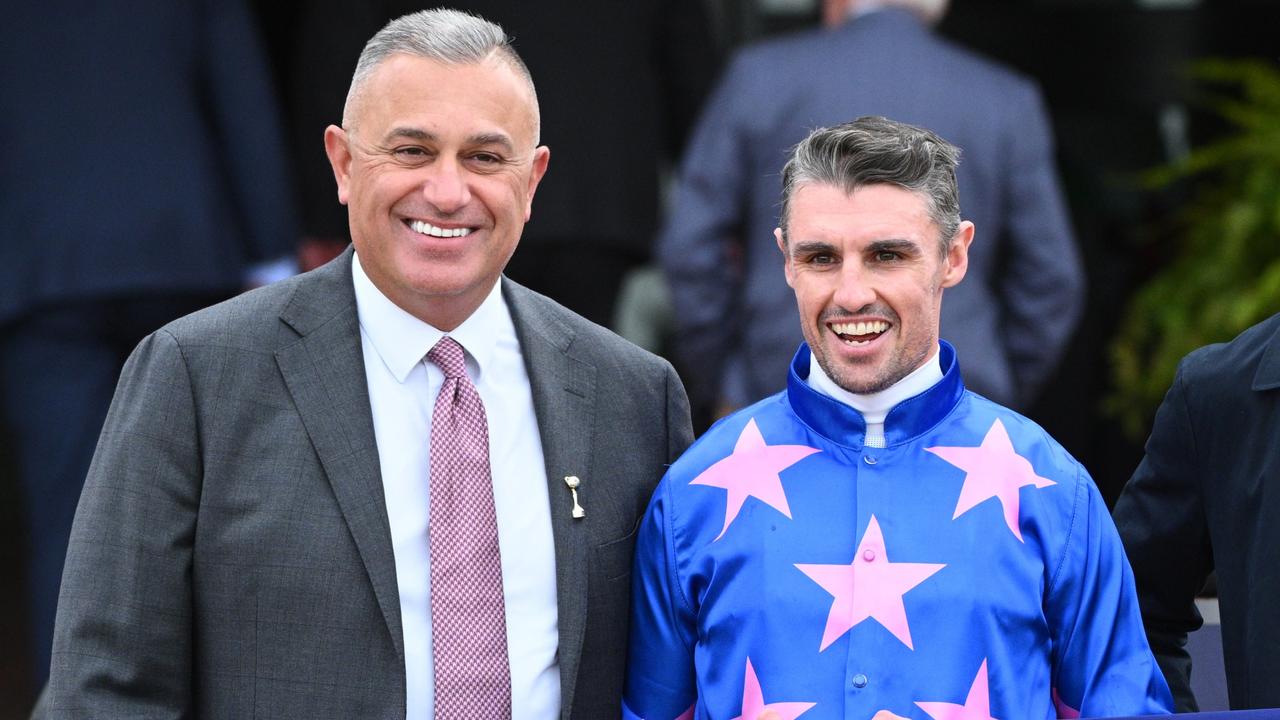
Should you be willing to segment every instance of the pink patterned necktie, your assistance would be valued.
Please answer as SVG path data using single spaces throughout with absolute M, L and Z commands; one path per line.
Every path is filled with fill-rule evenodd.
M 429 523 L 432 644 L 434 671 L 434 707 L 436 720 L 475 719 L 509 720 L 511 713 L 511 693 L 500 555 L 489 461 L 487 421 L 481 397 L 466 374 L 462 346 L 446 335 L 427 353 L 427 359 L 443 371 L 445 378 L 434 407 L 430 446 L 430 492 Z

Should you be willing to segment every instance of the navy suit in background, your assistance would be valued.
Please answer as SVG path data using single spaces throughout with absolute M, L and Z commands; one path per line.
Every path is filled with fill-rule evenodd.
M 940 38 L 906 10 L 886 9 L 859 17 L 832 30 L 814 30 L 747 48 L 736 57 L 700 120 L 683 163 L 675 207 L 660 239 L 659 254 L 672 291 L 686 383 L 697 402 L 741 406 L 779 390 L 789 361 L 801 339 L 794 296 L 785 283 L 782 258 L 771 231 L 777 226 L 782 168 L 790 148 L 815 127 L 835 125 L 865 115 L 880 115 L 930 129 L 964 150 L 958 178 L 964 217 L 977 225 L 965 283 L 947 290 L 940 331 L 966 359 L 966 383 L 975 391 L 1003 405 L 1025 409 L 1055 367 L 1083 306 L 1083 272 L 1056 174 L 1051 133 L 1039 91 L 1032 81 Z
M 1192 662 L 1186 646 L 1188 633 L 1199 629 L 1203 621 L 1193 601 L 1211 572 L 1216 572 L 1228 697 L 1232 709 L 1280 707 L 1280 518 L 1280 317 L 1279 313 L 1242 333 L 1229 343 L 1211 345 L 1192 352 L 1180 364 L 1173 383 L 1157 413 L 1143 459 L 1117 501 L 1113 515 L 1133 567 L 1148 640 L 1171 688 L 1179 713 L 1198 709 L 1190 684 Z
M 0 123 L 4 159 L 0 169 L 0 395 L 3 440 L 15 462 L 27 529 L 28 567 L 36 680 L 43 683 L 67 538 L 82 483 L 124 358 L 142 337 L 169 320 L 239 291 L 248 265 L 289 255 L 297 239 L 275 98 L 256 28 L 241 0 L 136 0 L 108 3 L 44 0 L 17 4 L 6 11 L 5 41 L 0 44 L 0 93 L 6 100 Z

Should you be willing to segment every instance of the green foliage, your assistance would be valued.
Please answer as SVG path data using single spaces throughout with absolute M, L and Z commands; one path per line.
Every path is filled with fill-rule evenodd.
M 1188 352 L 1210 343 L 1225 341 L 1280 310 L 1280 69 L 1272 62 L 1218 59 L 1195 64 L 1193 76 L 1216 89 L 1206 105 L 1234 128 L 1230 136 L 1195 150 L 1182 162 L 1150 171 L 1144 180 L 1158 188 L 1194 175 L 1195 195 L 1177 218 L 1169 248 L 1173 260 L 1136 293 L 1111 347 L 1114 392 L 1105 402 L 1108 413 L 1120 419 L 1124 432 L 1137 440 L 1145 437 L 1156 409 L 1174 378 L 1177 364 Z

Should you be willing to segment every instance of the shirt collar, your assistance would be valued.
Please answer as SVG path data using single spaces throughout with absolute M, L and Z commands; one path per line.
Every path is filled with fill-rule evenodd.
M 852 407 L 810 387 L 809 383 L 811 351 L 803 342 L 791 362 L 785 399 L 801 422 L 836 443 L 861 450 L 865 442 L 866 424 L 863 415 Z M 942 378 L 925 390 L 898 402 L 887 414 L 884 431 L 886 444 L 891 447 L 914 439 L 937 425 L 957 406 L 965 392 L 954 348 L 945 341 L 940 341 L 937 357 L 942 374 Z
M 514 337 L 514 328 L 501 291 L 501 281 L 497 282 L 478 308 L 458 327 L 447 333 L 413 316 L 386 297 L 373 283 L 362 268 L 358 254 L 353 254 L 352 273 L 360 326 L 387 368 L 399 383 L 403 383 L 416 364 L 424 360 L 426 353 L 446 334 L 458 342 L 466 352 L 468 365 L 477 381 L 491 360 L 501 337 L 506 333 Z
M 934 351 L 926 362 L 885 390 L 868 394 L 855 394 L 837 385 L 823 370 L 814 356 L 810 356 L 808 384 L 828 396 L 854 408 L 862 414 L 867 422 L 875 423 L 883 421 L 892 408 L 904 400 L 924 392 L 943 378 L 938 347 L 934 346 Z

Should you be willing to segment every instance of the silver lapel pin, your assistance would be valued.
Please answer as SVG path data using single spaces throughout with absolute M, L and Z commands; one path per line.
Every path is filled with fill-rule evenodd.
M 564 481 L 570 490 L 572 495 L 573 504 L 572 511 L 572 518 L 579 519 L 585 517 L 585 511 L 578 502 L 577 489 L 580 484 L 579 477 L 570 475 L 564 477 Z

